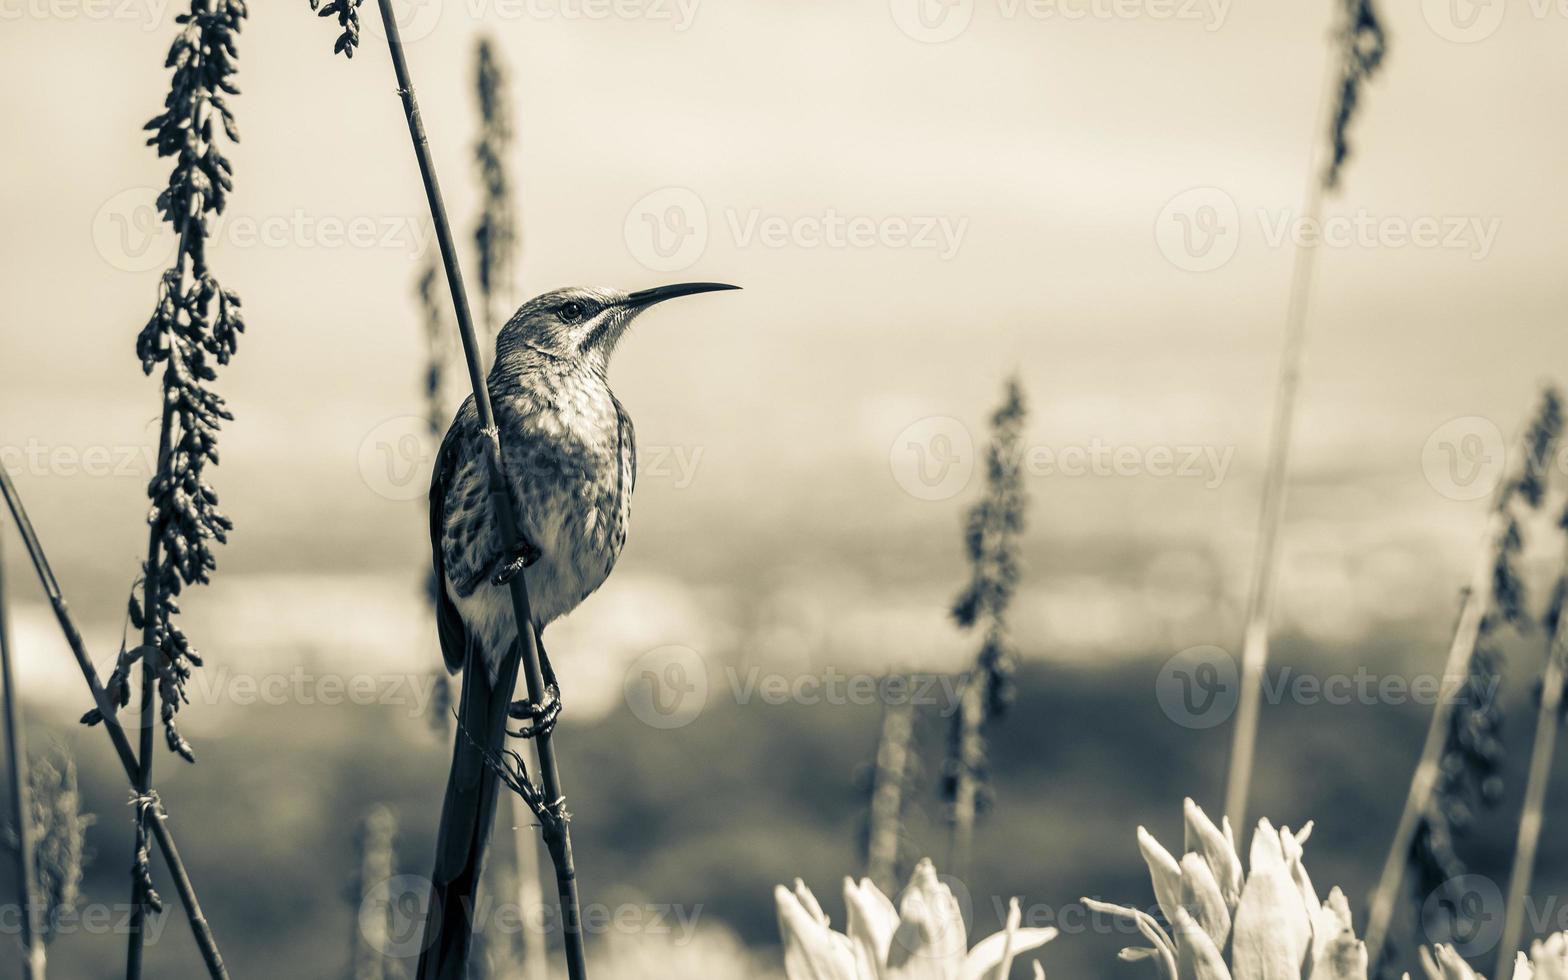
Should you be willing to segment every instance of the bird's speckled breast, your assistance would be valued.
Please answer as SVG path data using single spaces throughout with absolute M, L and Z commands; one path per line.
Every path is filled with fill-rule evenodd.
M 541 627 L 569 612 L 604 582 L 625 544 L 635 472 L 635 455 L 630 424 L 601 375 L 591 371 L 534 363 L 521 373 L 527 385 L 507 384 L 502 364 L 492 373 L 491 387 L 507 472 L 518 505 L 521 531 L 543 554 L 525 573 L 535 623 Z M 494 565 L 503 555 L 490 518 L 483 463 L 477 444 L 467 451 L 450 489 L 443 538 L 448 588 L 466 624 L 488 651 L 504 652 L 516 636 L 515 624 L 506 590 L 490 583 Z

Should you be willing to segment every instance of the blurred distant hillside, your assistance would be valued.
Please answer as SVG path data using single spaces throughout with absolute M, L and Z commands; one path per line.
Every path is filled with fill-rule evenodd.
M 776 964 L 772 884 L 805 878 L 841 924 L 840 878 L 859 871 L 855 849 L 864 805 L 863 780 L 880 716 L 876 706 L 736 704 L 720 695 L 687 727 L 650 729 L 623 706 L 593 724 L 565 723 L 560 742 L 574 815 L 585 901 L 638 908 L 673 904 L 700 929 L 723 923 Z M 236 976 L 327 978 L 341 975 L 353 922 L 347 898 L 357 820 L 373 802 L 388 802 L 400 814 L 399 870 L 426 874 L 448 748 L 422 720 L 395 706 L 246 708 L 198 740 L 198 767 L 166 766 L 161 792 Z M 1184 794 L 1217 811 L 1227 729 L 1191 730 L 1170 722 L 1154 696 L 1161 661 L 1141 659 L 1103 669 L 1032 665 L 1020 675 L 1020 698 L 995 739 L 996 810 L 983 820 L 969 889 L 979 930 L 995 927 L 998 903 L 1013 895 L 1066 933 L 1042 952 L 1054 977 L 1140 977 L 1140 967 L 1115 962 L 1115 950 L 1135 940 L 1122 932 L 1085 932 L 1073 906 L 1083 894 L 1148 906 L 1154 899 L 1133 838 L 1139 823 L 1176 847 Z M 1257 800 L 1259 813 L 1294 826 L 1317 820 L 1306 860 L 1320 891 L 1340 883 L 1362 915 L 1426 718 L 1420 707 L 1283 705 L 1265 710 Z M 129 836 L 122 792 L 98 732 L 83 731 L 58 716 L 50 728 L 78 754 L 90 807 L 99 815 L 88 901 L 121 902 Z M 933 797 L 943 733 L 941 720 L 927 711 L 920 724 L 925 778 L 908 825 L 908 857 L 944 858 L 945 832 Z M 87 977 L 113 974 L 123 951 L 104 937 L 67 936 L 50 953 L 56 976 Z M 157 976 L 188 977 L 194 953 L 176 911 L 151 955 Z M 1568 839 L 1547 829 L 1537 893 L 1551 897 L 1568 890 Z M 1507 854 L 1483 829 L 1466 851 L 1479 874 L 1504 875 Z M 1511 680 L 1510 740 L 1514 770 L 1522 764 L 1524 684 Z M 1287 641 L 1277 663 L 1316 672 L 1330 662 L 1322 651 Z M 1507 839 L 1521 787 L 1511 772 L 1508 801 L 1489 825 Z M 1398 638 L 1357 651 L 1371 670 L 1391 661 Z M 1568 807 L 1568 779 L 1558 778 L 1548 812 Z

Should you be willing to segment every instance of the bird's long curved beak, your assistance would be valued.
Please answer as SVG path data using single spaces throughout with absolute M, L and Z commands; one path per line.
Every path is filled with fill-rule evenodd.
M 730 284 L 707 282 L 695 282 L 662 286 L 630 293 L 621 305 L 635 309 L 643 309 L 670 299 L 713 291 L 736 290 L 742 288 Z

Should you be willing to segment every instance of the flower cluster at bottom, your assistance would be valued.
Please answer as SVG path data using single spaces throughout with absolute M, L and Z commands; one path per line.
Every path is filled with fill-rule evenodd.
M 1133 922 L 1148 944 L 1121 950 L 1122 960 L 1151 962 L 1161 980 L 1369 980 L 1368 952 L 1354 933 L 1349 903 L 1337 886 L 1321 901 L 1302 860 L 1312 824 L 1295 831 L 1261 819 L 1253 835 L 1245 871 L 1229 821 L 1216 825 L 1191 799 L 1185 801 L 1183 853 L 1179 860 L 1142 827 L 1137 832 L 1139 848 L 1149 868 L 1160 918 L 1136 908 L 1084 898 L 1088 908 Z M 788 980 L 1008 980 L 1016 957 L 1056 938 L 1055 928 L 1022 929 L 1019 902 L 1012 900 L 1004 929 L 969 948 L 960 906 L 927 859 L 916 869 L 897 907 L 868 880 L 845 880 L 846 932 L 835 932 L 812 893 L 797 879 L 794 890 L 775 888 Z M 1568 980 L 1568 935 L 1566 931 L 1534 942 L 1529 954 L 1519 953 L 1510 980 Z M 1425 980 L 1484 980 L 1450 947 L 1440 946 L 1420 951 Z M 1043 967 L 1034 962 L 1035 980 L 1044 979 Z
M 930 860 L 923 860 L 915 869 L 897 907 L 871 881 L 845 879 L 846 933 L 834 931 L 813 894 L 797 879 L 793 892 L 779 885 L 775 894 L 784 946 L 785 969 L 789 980 L 1006 980 L 1016 957 L 1048 942 L 1058 934 L 1055 928 L 1020 928 L 1021 912 L 1016 898 L 1011 902 L 1005 928 L 969 948 L 961 909 L 950 888 L 940 880 Z M 1036 962 L 1036 978 L 1045 975 Z

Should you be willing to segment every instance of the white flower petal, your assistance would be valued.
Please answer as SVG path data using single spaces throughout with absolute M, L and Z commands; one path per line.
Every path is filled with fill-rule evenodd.
M 829 921 L 815 896 L 800 878 L 795 878 L 794 891 L 795 896 L 805 910 L 823 926 L 829 926 Z
M 1219 948 L 1210 935 L 1185 908 L 1178 907 L 1172 922 L 1178 951 L 1177 960 L 1180 980 L 1231 980 L 1230 973 L 1225 964 Z
M 1140 931 L 1155 947 L 1162 976 L 1172 980 L 1176 980 L 1177 976 L 1175 944 L 1168 935 L 1150 915 L 1138 909 L 1095 900 L 1086 897 L 1080 900 L 1092 911 L 1128 919 L 1136 924 Z
M 820 917 L 820 906 L 815 913 L 802 902 L 798 892 L 792 892 L 782 886 L 776 886 L 775 896 L 784 951 L 785 970 L 788 980 L 857 980 L 848 938 L 831 931 Z
M 1431 949 L 1422 946 L 1420 953 L 1421 963 L 1430 980 L 1481 980 L 1457 952 L 1447 945 L 1439 945 Z
M 1568 980 L 1568 932 L 1560 932 L 1532 944 L 1531 957 L 1531 973 L 1522 974 L 1516 972 L 1514 980 Z
M 1535 974 L 1532 962 L 1521 950 L 1517 955 L 1512 980 L 1535 980 Z
M 1175 911 L 1182 901 L 1181 871 L 1173 856 L 1141 825 L 1137 830 L 1138 846 L 1149 869 L 1157 901 L 1167 921 L 1173 921 Z
M 1367 951 L 1364 943 L 1356 939 L 1348 929 L 1326 943 L 1323 949 L 1315 954 L 1308 980 L 1368 980 L 1369 965 Z
M 1021 929 L 1021 912 L 1018 901 L 1015 897 L 1010 902 L 1008 918 L 1003 930 L 982 940 L 966 955 L 959 980 L 1007 980 L 1010 974 L 1014 958 L 1021 953 L 1030 951 L 1057 937 L 1057 930 L 1052 927 Z
M 1314 888 L 1306 871 L 1303 860 L 1303 845 L 1310 836 L 1313 826 L 1310 821 L 1299 833 L 1293 835 L 1288 827 L 1281 830 L 1281 844 L 1287 866 L 1301 896 L 1303 907 L 1308 917 L 1309 928 L 1315 923 L 1315 918 L 1321 907 Z
M 966 931 L 958 903 L 947 886 L 939 880 L 930 859 L 924 859 L 918 864 L 900 901 L 899 914 L 900 921 L 889 947 L 885 976 L 890 980 L 954 980 L 959 974 L 967 950 Z
M 1188 853 L 1182 859 L 1180 865 L 1182 888 L 1181 904 L 1194 918 L 1218 948 L 1224 948 L 1231 929 L 1230 911 L 1215 881 L 1209 864 L 1198 853 Z
M 1236 980 L 1300 980 L 1302 964 L 1308 955 L 1311 939 L 1311 924 L 1298 886 L 1286 864 L 1281 836 L 1267 820 L 1262 820 L 1253 838 L 1250 867 L 1233 925 L 1232 973 Z
M 1184 801 L 1184 812 L 1186 831 L 1184 852 L 1198 852 L 1209 865 L 1216 883 L 1226 901 L 1229 912 L 1233 915 L 1240 896 L 1242 880 L 1242 868 L 1227 821 L 1222 832 L 1194 801 L 1189 798 Z
M 1341 889 L 1336 886 L 1332 889 L 1326 902 L 1314 911 L 1312 918 L 1312 946 L 1311 959 L 1314 966 L 1308 977 L 1314 976 L 1319 964 L 1329 959 L 1342 960 L 1346 955 L 1355 956 L 1350 946 L 1356 944 L 1351 913 L 1348 902 Z M 1354 968 L 1352 963 L 1342 965 L 1336 969 Z M 1341 973 L 1328 973 L 1329 977 L 1338 977 Z M 1367 967 L 1363 966 L 1361 972 L 1365 973 Z
M 898 925 L 898 916 L 890 900 L 868 879 L 863 879 L 858 884 L 846 877 L 844 891 L 847 914 L 847 931 L 855 958 L 857 975 L 868 980 L 881 980 L 884 972 L 890 943 Z

